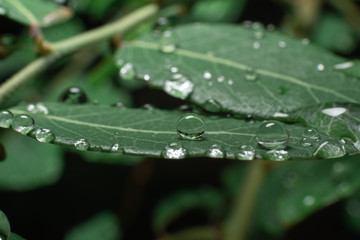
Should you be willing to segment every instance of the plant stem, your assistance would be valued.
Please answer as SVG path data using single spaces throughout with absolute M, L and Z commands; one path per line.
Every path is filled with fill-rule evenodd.
M 257 195 L 264 178 L 266 174 L 266 161 L 260 160 L 256 160 L 252 162 L 251 161 L 244 184 L 240 189 L 236 198 L 235 199 L 234 207 L 232 212 L 229 218 L 229 221 L 225 229 L 225 240 L 244 240 L 247 238 L 251 225 L 252 220 L 251 220 L 253 213 Z
M 116 34 L 123 34 L 135 26 L 154 16 L 158 13 L 158 7 L 152 3 L 133 12 L 121 19 L 106 25 L 65 40 L 47 45 L 52 51 L 50 54 L 39 58 L 29 64 L 10 78 L 0 86 L 0 104 L 13 92 L 20 86 L 25 83 L 44 70 L 56 60 L 59 58 L 87 45 L 106 39 Z

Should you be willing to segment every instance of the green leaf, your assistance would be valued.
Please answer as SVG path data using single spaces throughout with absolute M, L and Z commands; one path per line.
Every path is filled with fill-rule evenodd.
M 0 239 L 4 238 L 7 239 L 10 234 L 10 224 L 8 219 L 6 215 L 0 210 Z
M 262 122 L 242 120 L 216 116 L 202 117 L 206 125 L 206 131 L 202 141 L 193 141 L 180 139 L 177 135 L 176 126 L 178 119 L 185 113 L 174 111 L 168 111 L 152 109 L 148 110 L 142 109 L 129 109 L 102 105 L 82 104 L 48 103 L 26 106 L 22 105 L 10 109 L 15 115 L 26 114 L 32 117 L 35 122 L 35 129 L 42 128 L 51 130 L 55 137 L 55 144 L 65 145 L 73 147 L 77 145 L 80 150 L 112 152 L 122 152 L 135 155 L 144 155 L 152 157 L 177 158 L 209 156 L 213 157 L 234 159 L 241 145 L 252 145 L 256 152 L 255 158 L 268 158 L 268 151 L 258 145 L 255 136 L 258 129 Z M 312 159 L 318 146 L 314 144 L 310 146 L 303 146 L 299 143 L 306 128 L 295 124 L 287 124 L 287 129 L 290 135 L 289 145 L 286 152 L 288 156 L 277 160 L 296 159 Z M 348 154 L 359 152 L 350 144 L 344 143 Z M 337 141 L 332 137 L 319 133 L 321 141 Z M 35 137 L 36 131 L 31 131 L 30 136 Z M 176 146 L 169 146 L 172 142 Z M 213 148 L 214 143 L 218 146 Z M 335 156 L 326 156 L 330 158 Z M 27 111 L 29 108 L 32 112 Z
M 1 14 L 5 14 L 10 18 L 16 21 L 25 25 L 37 25 L 43 27 L 49 26 L 66 20 L 72 16 L 72 13 L 70 9 L 66 7 L 60 6 L 51 1 L 33 0 L 2 0 L 0 3 Z
M 59 147 L 50 145 L 40 144 L 32 139 L 24 138 L 19 138 L 17 134 L 10 132 L 7 134 L 2 136 L 1 139 L 6 151 L 6 160 L 0 163 L 0 189 L 10 191 L 24 191 L 50 185 L 57 181 L 61 176 L 64 166 L 62 156 Z
M 25 240 L 25 239 L 14 233 L 11 233 L 9 238 L 6 240 Z
M 260 192 L 257 199 L 257 204 L 254 222 L 256 223 L 257 230 L 261 230 L 274 235 L 278 235 L 284 232 L 310 215 L 334 203 L 350 196 L 356 191 L 360 189 L 360 177 L 358 173 L 360 162 L 357 156 L 350 156 L 342 158 L 323 161 L 306 161 L 290 162 L 274 165 L 272 170 L 261 188 Z M 224 185 L 229 191 L 232 196 L 236 194 L 243 181 L 244 165 L 240 164 L 237 166 L 231 166 L 223 176 Z
M 65 235 L 65 240 L 100 240 L 98 239 L 107 240 L 120 240 L 122 235 L 119 228 L 119 221 L 114 213 L 108 211 L 104 211 L 94 216 L 90 219 L 74 228 L 69 232 Z
M 360 81 L 346 75 L 341 71 L 333 71 L 333 65 L 346 61 L 316 47 L 288 37 L 276 32 L 264 32 L 264 39 L 255 40 L 253 30 L 238 26 L 219 24 L 191 24 L 178 27 L 173 30 L 178 39 L 178 46 L 174 53 L 164 53 L 160 51 L 160 39 L 153 34 L 147 35 L 136 41 L 130 42 L 122 47 L 117 53 L 116 60 L 134 64 L 137 75 L 143 76 L 147 74 L 151 78 L 148 82 L 149 86 L 159 89 L 164 89 L 165 84 L 172 76 L 171 67 L 179 68 L 179 73 L 187 76 L 194 85 L 192 93 L 188 96 L 188 100 L 202 106 L 209 111 L 217 111 L 268 118 L 273 116 L 277 112 L 288 112 L 306 106 L 324 102 L 360 102 Z M 216 100 L 220 107 L 216 109 L 207 108 L 208 100 Z M 246 80 L 246 76 L 250 74 L 256 77 L 255 81 Z
M 211 216 L 215 216 L 219 217 L 223 213 L 225 200 L 222 194 L 218 190 L 207 187 L 204 187 L 199 189 L 193 190 L 184 190 L 176 193 L 167 197 L 160 202 L 156 207 L 154 211 L 153 218 L 153 227 L 156 231 L 160 231 L 165 230 L 166 226 L 183 214 L 187 211 L 194 209 L 203 209 Z
M 347 224 L 350 228 L 358 233 L 360 232 L 360 192 L 358 191 L 350 197 L 349 198 L 345 200 L 343 209 L 344 211 L 345 221 L 346 219 Z

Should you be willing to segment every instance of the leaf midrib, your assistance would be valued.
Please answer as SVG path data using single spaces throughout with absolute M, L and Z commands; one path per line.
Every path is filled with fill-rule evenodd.
M 356 100 L 333 90 L 328 88 L 308 83 L 294 77 L 289 76 L 263 69 L 256 69 L 256 73 L 265 76 L 278 79 L 296 84 L 304 87 L 310 90 L 313 89 L 328 93 L 341 98 L 347 101 L 353 102 L 357 102 Z M 194 51 L 182 49 L 178 48 L 173 54 L 184 56 L 195 59 L 206 61 L 213 63 L 222 64 L 231 67 L 243 70 L 250 68 L 250 66 L 219 57 L 211 56 L 201 53 Z M 125 44 L 129 46 L 147 49 L 159 51 L 159 45 L 154 43 L 145 41 L 136 40 Z
M 9 3 L 11 4 L 21 12 L 31 23 L 38 23 L 38 21 L 30 11 L 25 7 L 17 0 L 10 0 Z
M 175 131 L 159 131 L 140 129 L 131 128 L 127 128 L 112 126 L 88 122 L 75 120 L 57 116 L 51 115 L 44 115 L 41 117 L 57 121 L 78 125 L 92 127 L 108 129 L 116 130 L 124 132 L 149 133 L 147 134 L 165 134 L 174 135 Z M 206 131 L 206 133 L 204 134 L 211 135 L 233 135 L 242 136 L 255 137 L 255 134 L 242 133 L 238 133 L 223 131 Z M 12 110 L 11 109 L 12 113 L 19 114 L 28 114 L 28 112 L 19 110 Z

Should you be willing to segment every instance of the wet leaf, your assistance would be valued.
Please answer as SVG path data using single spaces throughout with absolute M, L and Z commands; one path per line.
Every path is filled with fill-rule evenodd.
M 162 52 L 164 42 L 162 38 L 152 34 L 147 35 L 135 41 L 130 42 L 119 50 L 117 54 L 117 60 L 133 64 L 138 76 L 149 75 L 148 85 L 154 88 L 167 90 L 167 83 L 171 80 L 175 67 L 178 73 L 188 76 L 194 90 L 189 94 L 170 94 L 177 97 L 182 98 L 187 97 L 189 101 L 202 106 L 209 111 L 229 112 L 244 115 L 251 115 L 264 118 L 272 117 L 277 112 L 288 112 L 298 108 L 325 102 L 359 102 L 360 81 L 343 73 L 333 69 L 333 65 L 345 62 L 345 60 L 317 47 L 302 41 L 293 39 L 276 32 L 267 32 L 260 27 L 262 34 L 258 34 L 256 30 L 244 28 L 239 26 L 215 24 L 191 24 L 178 27 L 173 30 L 173 35 L 177 37 L 177 41 L 172 43 L 176 46 L 175 52 L 167 53 Z M 208 108 L 206 104 L 210 99 L 219 102 L 219 108 L 215 109 Z M 179 90 L 183 92 L 189 90 L 182 85 Z M 169 41 L 166 45 L 169 49 Z
M 244 149 L 254 154 L 251 158 L 283 161 L 293 159 L 314 159 L 314 155 L 320 144 L 326 141 L 341 144 L 341 150 L 346 150 L 349 155 L 359 152 L 351 143 L 341 143 L 336 139 L 319 132 L 317 141 L 308 146 L 303 146 L 300 142 L 307 128 L 294 124 L 287 124 L 286 128 L 290 135 L 288 146 L 285 150 L 268 150 L 260 146 L 256 139 L 256 133 L 263 121 L 248 121 L 226 117 L 212 116 L 200 116 L 206 124 L 206 130 L 201 140 L 184 140 L 178 137 L 176 127 L 178 119 L 183 116 L 184 112 L 152 109 L 136 109 L 88 104 L 44 103 L 20 105 L 10 110 L 16 115 L 25 114 L 32 117 L 35 122 L 35 126 L 26 126 L 25 133 L 30 128 L 36 129 L 28 134 L 34 138 L 38 128 L 50 130 L 55 137 L 54 143 L 74 147 L 80 150 L 120 153 L 177 159 L 182 158 L 207 156 L 218 158 L 241 159 L 239 152 L 245 150 L 240 147 L 244 145 L 251 146 Z M 13 121 L 12 127 L 22 131 L 20 121 Z M 339 157 L 331 155 L 325 158 Z M 20 120 L 24 118 L 14 117 Z

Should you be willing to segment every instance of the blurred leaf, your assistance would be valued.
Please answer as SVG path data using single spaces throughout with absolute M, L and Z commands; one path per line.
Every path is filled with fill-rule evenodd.
M 106 14 L 108 11 L 113 9 L 115 5 L 119 3 L 120 2 L 125 2 L 122 0 L 109 0 L 103 1 L 83 0 L 70 0 L 70 5 L 73 6 L 76 11 L 83 14 L 87 14 L 90 17 L 91 21 L 98 21 L 102 19 L 107 17 Z
M 60 147 L 51 145 L 38 143 L 32 139 L 24 138 L 18 138 L 18 135 L 11 132 L 6 133 L 8 134 L 2 136 L 1 139 L 6 151 L 6 160 L 0 163 L 0 189 L 8 191 L 24 191 L 50 185 L 56 182 L 61 176 L 64 166 Z
M 311 35 L 311 39 L 317 44 L 323 47 L 328 49 L 339 53 L 348 54 L 354 51 L 357 46 L 358 38 L 355 30 L 348 23 L 344 18 L 339 15 L 331 13 L 323 13 L 317 23 L 314 27 L 314 30 Z
M 237 20 L 240 16 L 245 4 L 246 4 L 246 0 L 205 0 L 201 1 L 197 1 L 192 8 L 191 13 L 195 21 L 216 22 L 233 22 Z
M 25 25 L 31 25 L 35 24 L 44 27 L 52 25 L 63 21 L 68 19 L 72 16 L 72 12 L 69 8 L 57 5 L 53 2 L 49 1 L 35 0 L 2 0 L 0 3 L 1 12 L 4 16 L 4 14 L 10 18 Z
M 261 230 L 277 236 L 307 217 L 311 214 L 340 200 L 350 196 L 360 188 L 360 177 L 357 173 L 360 166 L 360 162 L 357 156 L 350 156 L 326 161 L 300 161 L 274 165 L 272 170 L 267 178 L 264 182 L 258 197 L 255 217 L 254 221 L 257 226 L 256 231 Z M 231 178 L 237 181 L 237 187 L 241 186 L 241 179 L 237 176 L 242 174 L 243 168 L 242 164 L 236 167 L 232 166 L 227 171 L 225 179 Z M 237 189 L 235 183 L 225 180 L 226 187 L 231 190 L 232 194 L 236 194 Z
M 83 23 L 78 19 L 72 19 L 72 20 L 62 23 L 46 28 L 43 30 L 43 34 L 46 40 L 49 41 L 54 41 L 52 42 L 63 40 L 74 36 L 77 34 L 81 33 L 84 29 Z
M 114 213 L 107 211 L 99 213 L 88 220 L 72 229 L 72 230 L 66 234 L 65 239 L 66 240 L 120 240 L 122 234 L 119 228 L 119 221 Z
M 0 59 L 0 70 L 1 68 L 0 75 L 0 79 L 5 80 L 4 78 L 8 77 L 15 72 L 36 58 L 36 54 L 30 49 L 19 49 L 13 53 L 9 56 L 3 59 Z
M 0 239 L 7 239 L 9 237 L 10 233 L 10 224 L 8 219 L 6 215 L 0 210 Z
M 136 74 L 141 76 L 148 75 L 150 80 L 146 81 L 152 88 L 165 89 L 173 74 L 170 70 L 174 67 L 178 69 L 178 73 L 186 75 L 193 86 L 193 90 L 190 95 L 191 87 L 181 88 L 181 94 L 171 94 L 179 98 L 187 98 L 191 102 L 198 104 L 211 111 L 229 112 L 234 114 L 251 115 L 264 118 L 272 117 L 276 112 L 287 112 L 302 107 L 318 103 L 335 101 L 360 102 L 360 81 L 353 79 L 339 71 L 332 71 L 332 65 L 344 62 L 344 60 L 316 47 L 301 42 L 275 32 L 263 32 L 263 39 L 254 39 L 254 30 L 246 29 L 238 26 L 226 25 L 191 24 L 175 28 L 173 32 L 178 38 L 176 52 L 166 54 L 160 51 L 160 43 L 166 41 L 150 34 L 123 46 L 117 53 L 117 60 L 133 64 Z M 206 103 L 212 99 L 218 102 L 219 107 L 215 109 L 208 108 Z
M 9 238 L 6 240 L 25 240 L 25 239 L 14 233 L 11 233 Z
M 55 144 L 76 147 L 80 150 L 98 151 L 118 153 L 125 153 L 135 155 L 141 155 L 174 159 L 206 156 L 220 158 L 235 159 L 241 145 L 251 145 L 256 153 L 253 157 L 259 159 L 266 159 L 283 161 L 294 159 L 315 159 L 314 153 L 318 149 L 318 145 L 302 146 L 300 142 L 302 135 L 306 128 L 293 124 L 286 125 L 290 135 L 289 145 L 286 151 L 269 151 L 259 146 L 255 137 L 257 129 L 264 123 L 259 121 L 249 122 L 244 120 L 213 116 L 207 117 L 201 117 L 206 124 L 206 131 L 202 141 L 188 141 L 178 138 L 176 130 L 176 124 L 179 118 L 183 116 L 183 112 L 159 110 L 155 109 L 132 109 L 102 105 L 84 104 L 50 103 L 40 103 L 26 106 L 22 105 L 10 109 L 15 115 L 26 114 L 32 117 L 35 122 L 35 128 L 41 128 L 50 129 L 55 138 Z M 319 133 L 320 141 L 339 142 L 332 137 Z M 345 144 L 348 154 L 353 154 L 358 152 L 350 142 Z M 36 131 L 31 131 L 30 136 L 35 138 Z M 329 158 L 340 157 L 331 155 L 323 157 Z M 18 123 L 14 120 L 13 125 Z M 48 114 L 44 114 L 45 109 Z M 281 155 L 278 159 L 277 154 Z
M 205 210 L 208 215 L 214 217 L 218 217 L 223 214 L 225 201 L 223 196 L 221 192 L 215 189 L 208 187 L 203 187 L 203 188 L 191 190 L 183 190 L 169 196 L 162 200 L 156 207 L 154 211 L 152 224 L 155 231 L 160 231 L 165 229 L 167 225 L 168 225 L 179 217 L 186 212 L 190 210 L 197 209 L 201 209 Z
M 345 200 L 344 205 L 344 213 L 345 219 L 348 224 L 348 225 L 350 228 L 358 233 L 360 233 L 360 193 L 358 190 L 357 192 L 347 199 Z

